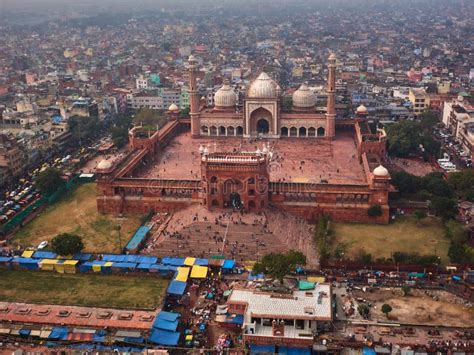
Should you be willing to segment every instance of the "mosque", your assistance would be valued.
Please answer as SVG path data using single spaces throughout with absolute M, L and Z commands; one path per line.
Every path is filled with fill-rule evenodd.
M 389 173 L 383 165 L 386 158 L 386 136 L 383 130 L 372 131 L 365 119 L 367 110 L 362 106 L 357 109 L 355 118 L 336 119 L 335 102 L 336 56 L 332 54 L 328 58 L 327 105 L 325 110 L 317 111 L 315 94 L 303 83 L 293 94 L 291 112 L 281 112 L 281 88 L 267 73 L 261 72 L 246 90 L 243 105 L 239 105 L 234 91 L 226 80 L 215 94 L 213 107 L 207 107 L 205 100 L 200 100 L 197 89 L 198 62 L 192 55 L 188 61 L 190 88 L 190 118 L 179 118 L 179 108 L 173 104 L 167 112 L 169 122 L 158 130 L 151 132 L 138 125 L 129 131 L 129 150 L 122 160 L 113 163 L 105 160 L 99 163 L 97 206 L 101 213 L 141 213 L 164 211 L 171 212 L 198 204 L 210 210 L 235 209 L 263 214 L 267 208 L 281 209 L 314 222 L 320 215 L 328 215 L 335 220 L 356 222 L 389 223 L 388 195 L 392 190 Z M 371 206 L 379 206 L 377 215 L 367 213 Z

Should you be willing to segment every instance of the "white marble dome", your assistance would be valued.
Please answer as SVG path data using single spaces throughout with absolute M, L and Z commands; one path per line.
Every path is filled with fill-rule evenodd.
M 263 72 L 257 77 L 257 79 L 253 81 L 248 90 L 247 96 L 250 98 L 277 98 L 277 85 L 273 79 L 269 75 Z
M 214 100 L 215 106 L 220 107 L 234 107 L 236 103 L 236 96 L 234 91 L 232 87 L 230 86 L 228 81 L 225 81 L 222 87 L 218 90 L 217 91 L 214 96 Z
M 179 107 L 174 103 L 173 103 L 169 106 L 168 110 L 171 111 L 179 111 Z
M 384 177 L 389 176 L 389 173 L 387 169 L 381 165 L 380 165 L 373 170 L 373 174 L 376 176 L 380 176 Z
M 111 168 L 112 167 L 112 163 L 110 161 L 103 159 L 105 160 L 101 160 L 97 166 L 97 169 L 100 170 L 107 170 Z
M 366 107 L 365 106 L 361 104 L 358 108 L 357 106 L 356 113 L 361 114 L 367 114 L 367 112 L 368 112 Z
M 294 107 L 307 108 L 309 108 L 314 107 L 316 103 L 316 99 L 314 94 L 312 92 L 305 84 L 302 84 L 299 89 L 294 92 L 292 98 Z

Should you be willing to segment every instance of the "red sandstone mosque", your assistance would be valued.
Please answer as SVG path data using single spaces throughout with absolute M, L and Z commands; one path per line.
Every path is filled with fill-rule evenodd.
M 318 112 L 314 95 L 305 84 L 294 92 L 291 112 L 282 112 L 280 87 L 263 71 L 248 87 L 242 106 L 237 104 L 235 92 L 226 81 L 214 96 L 215 107 L 207 107 L 205 101 L 199 99 L 197 88 L 197 61 L 192 55 L 189 59 L 190 101 L 190 118 L 179 118 L 179 108 L 173 104 L 168 111 L 169 122 L 158 130 L 150 132 L 138 126 L 129 131 L 129 152 L 121 160 L 114 163 L 104 160 L 98 164 L 98 188 L 97 205 L 101 213 L 123 213 L 172 212 L 198 203 L 209 209 L 243 209 L 247 211 L 261 212 L 268 208 L 277 208 L 313 221 L 324 214 L 337 221 L 387 223 L 389 219 L 388 195 L 392 188 L 388 171 L 382 166 L 386 156 L 386 136 L 383 130 L 372 132 L 364 118 L 366 111 L 360 106 L 353 119 L 336 119 L 335 102 L 336 57 L 331 53 L 328 64 L 327 105 L 325 112 Z M 380 216 L 369 216 L 368 208 L 379 204 L 382 212 Z

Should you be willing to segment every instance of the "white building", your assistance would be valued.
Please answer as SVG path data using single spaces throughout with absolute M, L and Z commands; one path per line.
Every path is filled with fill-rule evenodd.
M 464 149 L 474 155 L 474 107 L 465 102 L 463 97 L 459 96 L 458 98 L 450 102 L 444 102 L 442 121 L 454 137 L 462 144 Z
M 143 76 L 144 75 L 139 75 L 139 78 L 136 79 L 136 89 L 142 90 L 143 89 L 148 89 L 149 87 L 149 79 Z
M 152 109 L 160 110 L 165 108 L 162 97 L 153 93 L 141 92 L 134 94 L 127 94 L 127 107 L 133 109 L 140 109 L 146 107 Z
M 288 347 L 312 347 L 314 335 L 326 324 L 332 321 L 331 294 L 331 286 L 324 284 L 318 284 L 314 290 L 304 291 L 295 291 L 289 294 L 265 293 L 259 290 L 234 289 L 227 302 L 228 310 L 228 317 L 243 317 L 242 324 L 244 341 L 250 344 L 271 345 L 277 344 Z

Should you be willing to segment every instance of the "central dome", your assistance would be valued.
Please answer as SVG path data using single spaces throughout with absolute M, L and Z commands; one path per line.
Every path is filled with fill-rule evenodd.
M 236 103 L 236 96 L 234 91 L 227 80 L 223 82 L 223 86 L 218 90 L 217 91 L 214 96 L 214 102 L 216 107 L 234 107 Z
M 315 106 L 316 102 L 315 96 L 309 88 L 304 84 L 302 84 L 299 89 L 294 92 L 292 98 L 294 107 L 305 108 L 310 108 Z
M 250 98 L 277 98 L 277 85 L 274 80 L 271 79 L 269 75 L 264 72 L 262 72 L 255 81 L 253 81 L 249 88 L 247 96 Z

